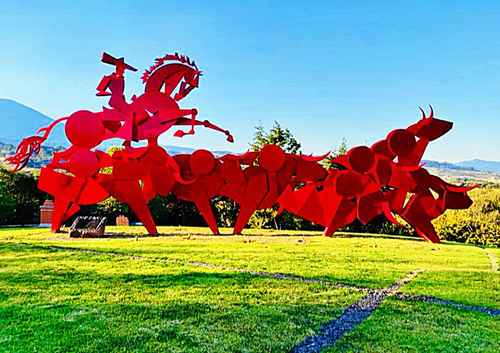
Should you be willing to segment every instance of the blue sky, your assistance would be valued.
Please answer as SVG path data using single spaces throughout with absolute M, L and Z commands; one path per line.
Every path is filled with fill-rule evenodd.
M 111 1 L 64 2 L 46 1 L 3 2 L 1 13 L 0 97 L 14 99 L 55 118 L 82 109 L 98 110 L 107 100 L 95 96 L 95 88 L 102 75 L 109 73 L 110 67 L 98 62 L 102 50 L 125 59 L 142 70 L 150 65 L 155 57 L 176 51 L 190 55 L 205 73 L 198 89 L 183 103 L 186 108 L 197 107 L 202 119 L 208 119 L 231 130 L 236 139 L 232 146 L 220 135 L 199 129 L 194 137 L 174 138 L 167 132 L 162 143 L 240 151 L 246 150 L 256 125 L 271 126 L 274 119 L 291 129 L 308 153 L 329 151 L 345 137 L 350 145 L 368 144 L 384 137 L 389 130 L 409 125 L 419 117 L 418 106 L 432 104 L 438 116 L 454 121 L 454 129 L 440 140 L 433 143 L 426 154 L 426 158 L 454 161 L 475 158 L 500 160 L 500 1 L 417 1 L 413 2 L 335 1 L 149 1 L 143 6 L 139 1 Z M 138 73 L 127 73 L 127 96 L 143 92 Z

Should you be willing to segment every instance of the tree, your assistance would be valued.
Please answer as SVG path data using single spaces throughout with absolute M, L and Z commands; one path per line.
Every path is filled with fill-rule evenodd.
M 289 129 L 283 127 L 275 120 L 273 126 L 267 133 L 263 126 L 259 126 L 255 127 L 255 132 L 253 140 L 250 146 L 252 151 L 259 151 L 264 145 L 269 144 L 274 144 L 280 146 L 285 152 L 292 153 L 300 153 L 301 145 L 293 135 Z
M 265 144 L 274 144 L 280 146 L 286 153 L 300 153 L 301 145 L 289 129 L 282 127 L 276 120 L 271 128 L 267 133 L 263 126 L 257 126 L 252 143 L 250 144 L 252 151 L 259 151 Z M 304 221 L 286 212 L 277 216 L 277 207 L 271 209 L 259 210 L 254 213 L 250 219 L 248 225 L 253 228 L 297 229 L 302 226 L 306 228 L 310 226 L 310 222 Z
M 5 184 L 1 183 L 0 186 L 0 224 L 12 224 L 11 220 L 15 217 L 15 209 L 16 203 L 14 199 L 10 194 Z
M 328 157 L 323 160 L 322 162 L 323 166 L 327 169 L 343 169 L 340 166 L 335 163 L 334 164 L 334 159 L 338 157 L 346 154 L 348 150 L 347 140 L 344 138 L 342 138 L 341 142 L 338 147 L 334 148 L 328 156 Z

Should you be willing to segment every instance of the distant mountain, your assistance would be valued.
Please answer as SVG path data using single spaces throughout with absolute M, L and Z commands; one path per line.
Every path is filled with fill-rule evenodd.
M 431 160 L 423 160 L 422 163 L 423 163 L 425 167 L 443 169 L 465 170 L 471 171 L 475 170 L 477 170 L 472 167 L 461 166 L 453 163 L 447 162 L 442 162 Z
M 186 147 L 167 145 L 163 145 L 163 146 L 170 155 L 185 154 L 189 154 L 196 150 L 197 149 Z M 218 157 L 227 154 L 235 153 L 230 151 L 211 150 L 211 151 L 214 155 Z M 201 145 L 200 148 L 204 148 Z
M 22 138 L 29 136 L 34 135 L 39 128 L 49 125 L 54 120 L 49 117 L 33 109 L 15 101 L 8 99 L 4 99 L 0 98 L 0 142 L 17 145 Z M 67 140 L 64 135 L 64 131 L 63 124 L 54 128 L 47 142 L 48 145 L 54 146 L 67 144 Z
M 472 168 L 475 170 L 492 172 L 496 173 L 500 173 L 500 161 L 489 161 L 478 159 L 472 159 L 474 160 L 469 160 L 456 163 L 454 163 L 458 166 L 466 168 Z
M 440 162 L 432 160 L 423 160 L 424 165 L 431 168 L 458 170 L 469 171 L 487 172 L 494 173 L 500 173 L 500 161 L 489 161 L 478 159 L 470 160 L 452 163 L 448 162 Z

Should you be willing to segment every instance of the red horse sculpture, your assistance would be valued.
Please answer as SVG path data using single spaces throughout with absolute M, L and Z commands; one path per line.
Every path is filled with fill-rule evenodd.
M 435 118 L 433 111 L 411 126 L 390 132 L 385 139 L 372 145 L 355 147 L 332 161 L 336 168 L 326 169 L 320 163 L 327 155 L 317 157 L 286 153 L 277 145 L 265 145 L 261 150 L 237 155 L 227 155 L 217 158 L 210 151 L 198 150 L 190 154 L 171 156 L 158 144 L 158 137 L 174 126 L 187 126 L 189 130 L 177 129 L 173 136 L 194 135 L 196 126 L 201 126 L 223 133 L 229 142 L 234 142 L 230 133 L 206 120 L 199 122 L 197 109 L 181 109 L 178 103 L 199 85 L 201 73 L 194 61 L 185 56 L 169 54 L 159 58 L 143 75 L 144 93 L 127 101 L 124 95 L 125 71 L 138 71 L 122 59 L 103 53 L 102 62 L 114 66 L 114 72 L 102 78 L 97 88 L 97 96 L 109 96 L 109 107 L 97 112 L 82 110 L 57 120 L 21 142 L 15 155 L 8 158 L 16 171 L 26 166 L 31 156 L 39 152 L 41 146 L 55 125 L 65 121 L 65 133 L 71 145 L 64 151 L 55 153 L 52 161 L 41 170 L 38 187 L 54 197 L 55 208 L 51 230 L 58 231 L 66 220 L 79 211 L 81 205 L 95 204 L 111 196 L 129 205 L 150 234 L 157 234 L 156 225 L 148 207 L 148 201 L 158 195 L 165 196 L 171 193 L 180 198 L 194 203 L 214 234 L 220 234 L 210 203 L 212 198 L 219 195 L 229 197 L 240 206 L 234 229 L 235 234 L 241 233 L 251 216 L 256 210 L 279 206 L 281 211 L 286 210 L 325 227 L 325 235 L 332 235 L 336 230 L 357 220 L 365 225 L 379 215 L 384 215 L 392 222 L 397 223 L 396 214 L 413 227 L 420 236 L 433 242 L 440 241 L 430 221 L 449 209 L 468 208 L 472 202 L 467 193 L 472 187 L 454 186 L 427 172 L 421 165 L 422 156 L 428 144 L 451 129 L 452 123 Z M 123 148 L 109 155 L 97 149 L 100 143 L 111 138 L 123 139 Z M 146 146 L 134 147 L 132 142 L 145 141 Z

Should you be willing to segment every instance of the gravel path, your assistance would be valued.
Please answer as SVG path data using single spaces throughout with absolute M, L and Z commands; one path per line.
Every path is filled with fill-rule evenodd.
M 500 309 L 490 308 L 481 306 L 467 305 L 448 300 L 446 300 L 430 296 L 418 295 L 409 295 L 401 293 L 396 293 L 394 297 L 400 300 L 412 301 L 416 301 L 452 307 L 469 311 L 475 311 L 487 314 L 493 316 L 500 316 Z
M 393 295 L 404 285 L 414 279 L 422 270 L 417 270 L 410 273 L 389 287 L 383 289 L 373 290 L 357 302 L 347 308 L 339 318 L 329 322 L 322 327 L 317 335 L 307 337 L 307 338 L 292 349 L 291 353 L 312 353 L 319 352 L 325 348 L 332 345 L 346 333 L 352 330 L 369 317 L 374 310 L 379 306 L 386 297 Z
M 492 272 L 498 272 L 499 270 L 499 265 L 496 257 L 495 254 L 487 249 L 485 249 L 485 251 L 489 259 L 490 259 L 491 267 Z

